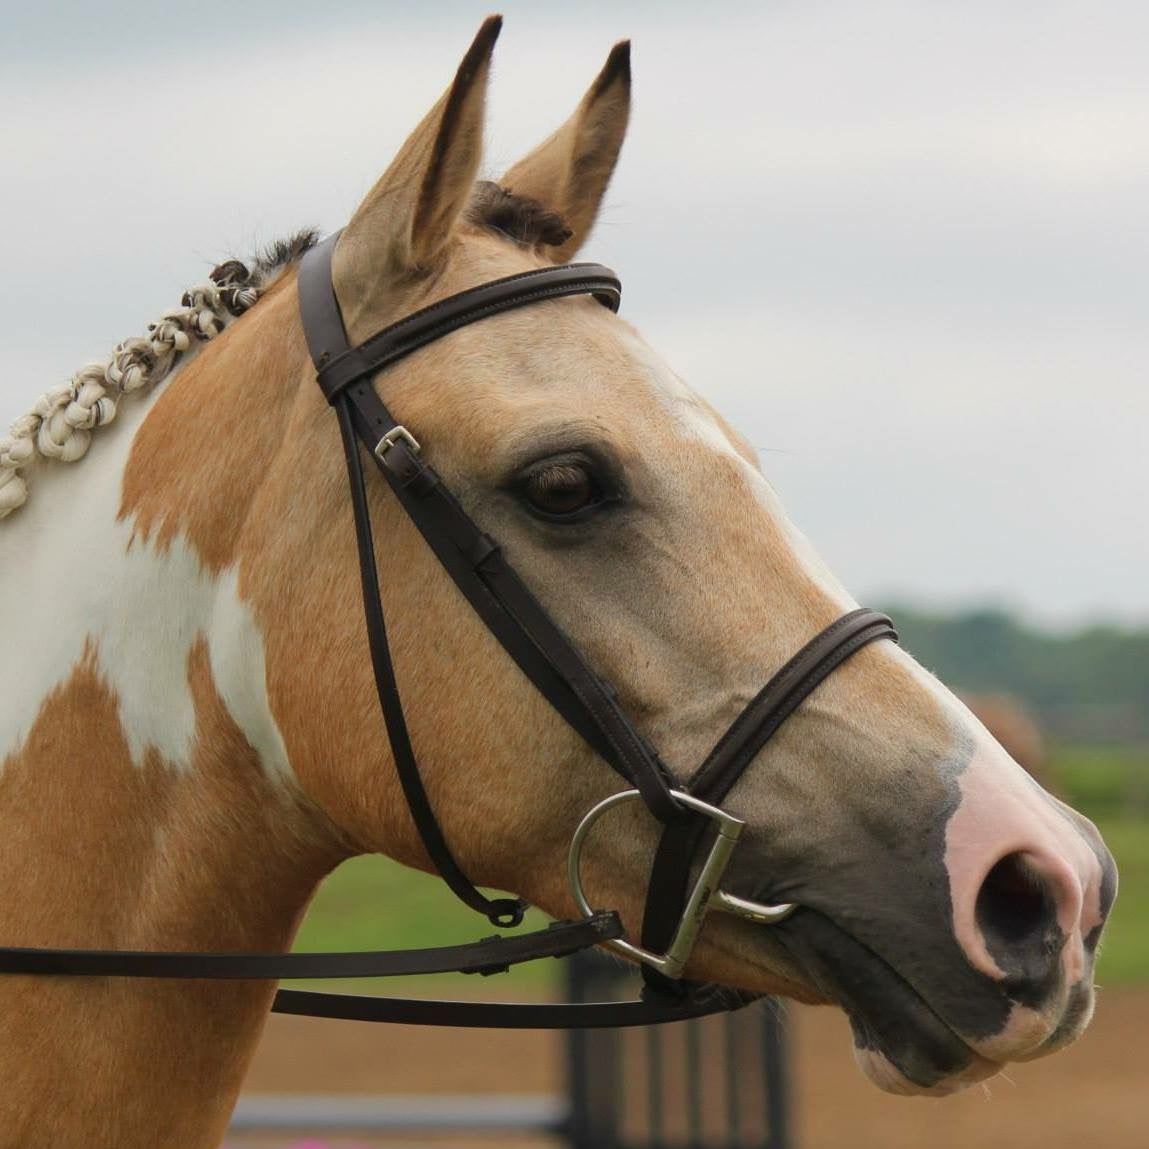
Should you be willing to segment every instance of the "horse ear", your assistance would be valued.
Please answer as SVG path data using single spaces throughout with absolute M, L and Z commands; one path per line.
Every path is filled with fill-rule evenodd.
M 502 26 L 501 16 L 490 16 L 483 23 L 457 70 L 453 83 L 409 137 L 388 168 L 363 201 L 339 239 L 333 269 L 336 287 L 345 300 L 360 298 L 376 282 L 432 268 L 449 241 L 454 224 L 469 200 L 481 158 L 485 100 L 492 52 Z
M 569 120 L 537 148 L 508 171 L 501 182 L 507 191 L 539 201 L 560 214 L 573 234 L 562 246 L 544 248 L 541 252 L 558 263 L 570 260 L 586 240 L 596 217 L 619 154 L 629 118 L 631 81 L 629 40 L 614 46 L 603 68 Z

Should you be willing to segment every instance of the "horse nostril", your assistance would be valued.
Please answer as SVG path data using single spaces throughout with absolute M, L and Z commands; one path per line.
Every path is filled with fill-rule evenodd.
M 1001 858 L 988 873 L 977 896 L 975 912 L 977 923 L 990 950 L 1000 962 L 999 952 L 1004 947 L 1013 952 L 1035 942 L 1044 951 L 1051 933 L 1056 931 L 1057 908 L 1055 899 L 1045 878 L 1026 861 L 1023 854 L 1014 852 Z

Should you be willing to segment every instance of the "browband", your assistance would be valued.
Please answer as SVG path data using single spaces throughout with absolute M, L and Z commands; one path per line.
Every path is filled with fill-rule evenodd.
M 621 303 L 621 285 L 614 273 L 597 264 L 571 264 L 559 267 L 538 269 L 495 280 L 462 292 L 417 311 L 381 331 L 354 348 L 349 346 L 334 291 L 320 290 L 300 279 L 300 291 L 316 304 L 304 331 L 317 369 L 317 381 L 331 404 L 352 382 L 372 376 L 416 350 L 478 320 L 532 303 L 574 295 L 589 294 L 616 313 Z M 327 273 L 329 283 L 331 258 L 340 232 L 321 243 L 313 262 L 315 275 Z

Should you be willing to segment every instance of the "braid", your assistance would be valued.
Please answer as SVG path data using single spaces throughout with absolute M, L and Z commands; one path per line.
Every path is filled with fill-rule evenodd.
M 8 437 L 0 438 L 0 520 L 27 501 L 27 476 L 21 472 L 39 457 L 73 463 L 87 452 L 94 430 L 112 421 L 124 395 L 151 387 L 167 376 L 188 350 L 219 335 L 227 324 L 256 304 L 265 283 L 264 267 L 258 267 L 254 276 L 243 263 L 233 259 L 212 270 L 209 282 L 185 292 L 180 308 L 167 312 L 159 321 L 149 326 L 147 336 L 128 339 L 117 346 L 108 362 L 88 364 L 75 374 L 70 382 L 51 387 L 29 412 L 12 423 Z

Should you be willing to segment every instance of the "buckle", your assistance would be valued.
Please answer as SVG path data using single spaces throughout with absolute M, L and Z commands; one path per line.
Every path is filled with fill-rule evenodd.
M 373 453 L 379 461 L 383 462 L 387 451 L 399 440 L 403 441 L 414 455 L 418 455 L 421 449 L 419 443 L 409 431 L 402 425 L 396 425 L 384 434 L 375 447 Z
M 620 938 L 606 940 L 601 944 L 615 952 L 652 967 L 669 978 L 678 978 L 683 972 L 708 912 L 712 908 L 764 924 L 772 924 L 789 916 L 798 907 L 791 903 L 772 905 L 754 902 L 723 892 L 718 886 L 745 825 L 744 821 L 685 792 L 670 791 L 677 802 L 715 821 L 716 835 L 687 899 L 678 927 L 665 953 L 658 954 Z M 627 802 L 642 799 L 638 790 L 627 790 L 611 796 L 598 803 L 583 817 L 573 836 L 568 857 L 568 882 L 579 911 L 588 916 L 595 913 L 583 889 L 580 872 L 582 851 L 589 831 L 608 810 Z

